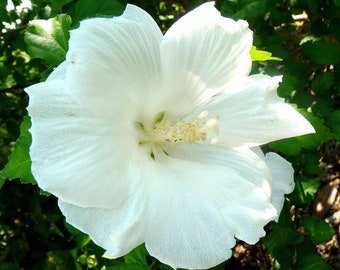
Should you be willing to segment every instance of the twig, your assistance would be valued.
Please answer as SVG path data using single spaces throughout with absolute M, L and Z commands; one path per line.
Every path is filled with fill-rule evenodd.
M 28 24 L 24 25 L 21 26 L 14 29 L 4 32 L 0 33 L 0 37 L 1 37 L 13 34 L 20 32 L 24 30 L 28 27 Z

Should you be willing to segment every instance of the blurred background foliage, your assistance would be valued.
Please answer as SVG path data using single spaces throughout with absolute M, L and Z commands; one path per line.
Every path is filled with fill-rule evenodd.
M 232 259 L 213 269 L 287 269 L 309 270 L 340 269 L 339 227 L 340 221 L 339 170 L 340 142 L 340 45 L 340 0 L 217 0 L 216 5 L 223 15 L 236 19 L 246 19 L 254 33 L 254 47 L 270 52 L 283 61 L 254 61 L 252 73 L 264 72 L 271 75 L 285 75 L 277 93 L 301 112 L 314 126 L 318 133 L 270 143 L 265 149 L 275 150 L 291 162 L 295 169 L 296 189 L 288 196 L 278 223 L 267 224 L 267 236 L 256 245 L 250 246 L 240 241 L 236 245 Z M 102 258 L 103 250 L 91 242 L 89 237 L 65 223 L 54 197 L 41 195 L 30 172 L 30 162 L 27 150 L 31 139 L 27 130 L 30 125 L 26 110 L 28 100 L 23 88 L 45 79 L 55 66 L 64 60 L 69 30 L 78 27 L 80 20 L 90 17 L 120 15 L 125 7 L 127 1 L 97 0 L 34 0 L 28 1 L 14 0 L 10 1 L 0 0 L 0 130 L 0 169 L 0 230 L 0 270 L 31 269 L 106 269 L 128 270 L 170 269 L 147 254 L 144 246 L 140 246 L 123 258 L 109 260 Z M 200 0 L 170 0 L 166 1 L 152 0 L 147 1 L 135 0 L 129 2 L 139 6 L 151 14 L 164 32 L 182 15 L 206 1 Z M 53 30 L 50 34 L 37 24 L 28 24 L 32 19 L 50 20 Z M 53 47 L 53 55 L 48 51 Z

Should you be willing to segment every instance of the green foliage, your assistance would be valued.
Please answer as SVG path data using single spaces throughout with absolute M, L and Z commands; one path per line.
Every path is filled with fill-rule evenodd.
M 26 115 L 27 96 L 22 89 L 43 79 L 51 70 L 65 59 L 68 48 L 69 30 L 78 27 L 81 20 L 99 16 L 116 16 L 122 13 L 127 2 L 123 0 L 32 0 L 32 8 L 19 11 L 6 9 L 7 1 L 0 1 L 0 16 L 3 22 L 0 26 L 0 89 L 0 164 L 2 169 L 0 173 L 0 210 L 0 269 L 108 269 L 121 270 L 172 269 L 157 261 L 148 254 L 143 244 L 122 258 L 111 260 L 102 257 L 104 251 L 93 243 L 88 236 L 64 222 L 54 196 L 41 196 L 37 186 L 18 184 L 35 182 L 30 170 L 29 146 L 31 139 L 29 131 L 30 120 Z M 312 218 L 311 208 L 323 183 L 320 179 L 326 172 L 320 166 L 319 146 L 340 138 L 340 79 L 340 1 L 278 0 L 220 0 L 215 2 L 223 15 L 237 19 L 246 19 L 254 33 L 254 46 L 251 51 L 253 62 L 252 73 L 262 72 L 272 75 L 284 75 L 277 93 L 300 111 L 315 127 L 317 133 L 270 143 L 270 147 L 286 157 L 295 166 L 296 182 L 294 193 L 290 194 L 278 222 L 269 225 L 263 243 L 274 260 L 272 269 L 322 270 L 330 268 L 317 252 L 315 246 L 329 240 L 335 232 L 325 221 Z M 202 0 L 172 1 L 149 1 L 136 0 L 128 2 L 138 5 L 151 14 L 164 32 L 181 16 L 187 11 L 206 1 Z M 232 268 L 230 261 L 214 268 L 219 270 Z M 242 269 L 254 269 L 244 264 Z M 19 179 L 20 181 L 5 181 L 7 179 Z M 22 1 L 14 0 L 17 7 Z
M 318 40 L 314 41 L 315 40 L 305 42 L 301 46 L 302 51 L 313 63 L 321 65 L 338 64 L 340 64 L 340 49 L 338 44 L 325 41 L 326 40 L 320 39 L 322 40 Z
M 311 203 L 314 200 L 315 196 L 319 189 L 321 183 L 317 180 L 307 180 L 303 181 L 299 179 L 296 182 L 296 186 L 293 192 L 289 196 L 289 197 L 295 205 L 300 206 L 307 205 Z
M 296 246 L 296 264 L 294 265 L 294 269 L 301 270 L 327 270 L 330 268 L 329 267 L 325 262 L 316 252 L 312 243 L 307 239 L 305 239 L 305 241 Z
M 271 60 L 282 61 L 282 59 L 277 57 L 273 57 L 271 53 L 269 52 L 259 50 L 258 51 L 254 45 L 251 49 L 250 54 L 253 62 L 254 61 L 266 61 Z
M 322 220 L 316 220 L 313 218 L 309 216 L 303 216 L 302 219 L 302 224 L 306 229 L 311 240 L 316 244 L 324 243 L 332 238 L 334 234 L 334 232 L 333 228 L 329 226 L 329 224 Z
M 304 241 L 304 236 L 298 232 L 294 229 L 294 225 L 290 218 L 289 206 L 288 208 L 287 204 L 282 211 L 280 218 L 278 223 L 274 223 L 272 227 L 271 233 L 266 236 L 264 240 L 264 243 L 269 253 L 274 256 L 277 262 L 281 267 L 277 269 L 291 269 L 294 263 L 294 250 L 296 245 Z
M 269 253 L 273 255 L 276 260 L 275 269 L 285 270 L 294 269 L 299 269 L 304 270 L 308 269 L 312 270 L 325 269 L 329 269 L 329 268 L 323 259 L 318 255 L 314 246 L 315 243 L 322 243 L 327 241 L 334 235 L 334 231 L 326 222 L 313 219 L 311 216 L 305 215 L 301 219 L 294 222 L 291 218 L 291 214 L 287 204 L 282 212 L 278 223 L 273 224 L 271 233 L 266 236 L 264 240 L 264 243 Z M 300 225 L 299 230 L 294 229 L 296 225 Z
M 130 264 L 123 264 L 125 265 L 115 266 L 109 268 L 107 269 L 118 270 L 151 270 L 150 266 L 145 266 Z
M 76 10 L 75 14 L 74 19 L 75 24 L 78 24 L 80 20 L 82 20 L 88 18 L 109 15 L 113 16 L 117 16 L 121 14 L 124 10 L 126 6 L 121 3 L 116 1 L 98 0 L 78 0 L 75 8 Z
M 131 252 L 123 257 L 126 264 L 132 264 L 136 265 L 147 266 L 148 264 L 146 258 L 146 257 L 148 254 L 144 244 L 136 248 Z
M 64 61 L 68 47 L 69 32 L 71 23 L 71 18 L 67 15 L 59 15 L 55 17 L 47 20 L 37 20 L 31 21 L 25 32 L 25 41 L 27 45 L 27 49 L 29 53 L 32 58 L 39 58 L 44 60 L 50 65 L 54 67 Z
M 20 179 L 22 183 L 26 183 L 35 184 L 35 180 L 31 172 L 31 160 L 29 154 L 29 149 L 32 140 L 31 135 L 28 130 L 30 128 L 31 124 L 30 118 L 26 115 L 20 127 L 20 136 L 17 141 L 15 149 L 9 157 L 9 161 L 4 168 L 0 173 L 0 177 L 4 178 L 13 179 Z
M 228 0 L 226 1 L 220 1 L 223 3 L 221 9 L 221 10 L 225 16 L 229 17 L 233 17 L 234 19 L 253 18 L 262 17 L 264 16 L 266 11 L 264 8 L 267 4 L 266 5 L 267 0 Z

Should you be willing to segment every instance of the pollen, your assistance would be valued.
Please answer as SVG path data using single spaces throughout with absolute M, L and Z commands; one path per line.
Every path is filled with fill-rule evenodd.
M 166 154 L 166 146 L 174 147 L 186 143 L 191 144 L 202 141 L 208 141 L 210 144 L 215 145 L 219 142 L 219 124 L 218 117 L 210 118 L 208 111 L 203 111 L 197 115 L 196 119 L 189 120 L 185 119 L 180 119 L 174 122 L 167 120 L 165 112 L 161 112 L 156 115 L 150 125 L 145 125 L 141 122 L 135 122 L 137 130 L 139 131 L 138 145 L 142 147 L 147 147 L 151 152 L 150 156 L 155 160 L 153 149 L 160 147 Z
M 171 146 L 182 144 L 186 142 L 191 144 L 197 141 L 202 141 L 206 140 L 207 136 L 206 131 L 202 129 L 201 124 L 198 120 L 194 120 L 190 122 L 184 120 L 180 120 L 174 124 L 170 121 L 163 123 L 156 123 L 152 135 L 155 143 L 159 145 L 163 145 L 166 143 L 170 143 Z
M 210 112 L 204 111 L 198 115 L 196 119 L 189 121 L 181 119 L 174 123 L 170 121 L 163 122 L 161 121 L 155 122 L 154 127 L 150 135 L 153 142 L 154 143 L 161 146 L 165 144 L 169 144 L 173 147 L 180 144 L 187 143 L 192 144 L 199 141 L 204 141 L 209 140 L 211 144 L 217 144 L 219 141 L 218 136 L 219 130 L 218 126 L 219 122 L 217 118 L 208 118 Z

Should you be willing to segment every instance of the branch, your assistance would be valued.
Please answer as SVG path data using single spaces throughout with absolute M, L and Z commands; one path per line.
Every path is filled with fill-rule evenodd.
M 14 34 L 20 32 L 24 30 L 28 27 L 28 24 L 24 25 L 23 25 L 15 29 L 10 30 L 5 32 L 0 33 L 0 37 L 1 37 Z

